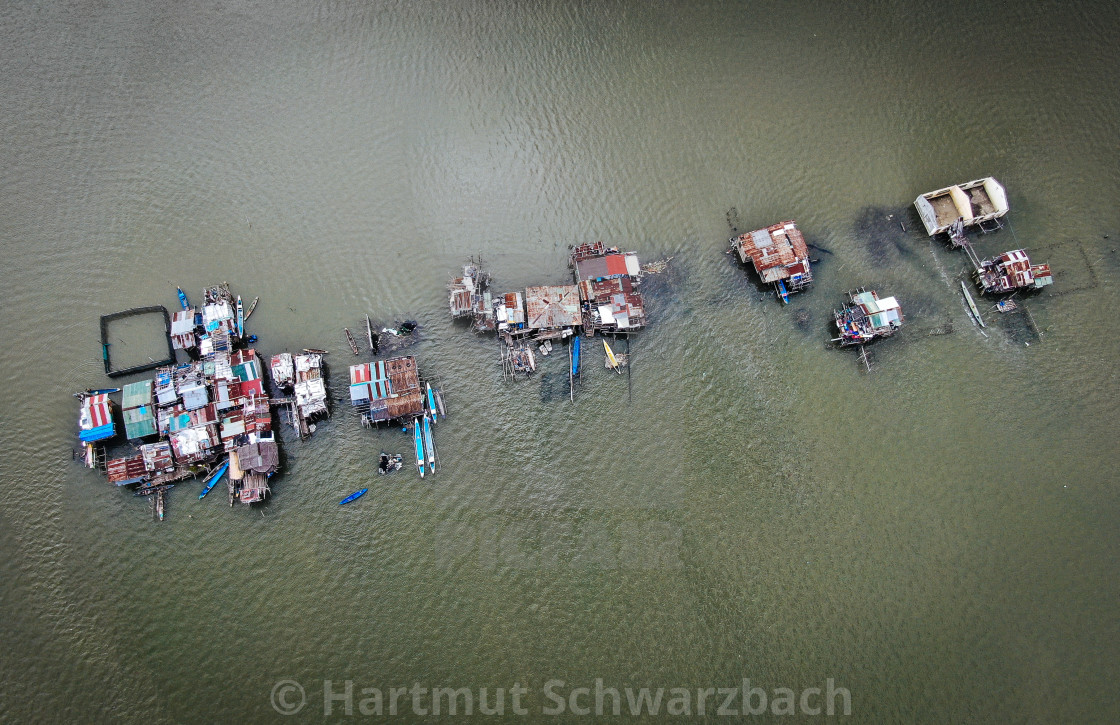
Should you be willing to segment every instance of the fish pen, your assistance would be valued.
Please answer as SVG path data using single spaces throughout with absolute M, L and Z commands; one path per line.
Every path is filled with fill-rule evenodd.
M 134 308 L 100 317 L 100 328 L 102 351 L 105 372 L 108 377 L 115 378 L 142 372 L 175 363 L 175 348 L 172 341 L 171 332 L 171 319 L 167 309 L 161 305 Z M 114 321 L 127 318 L 153 314 L 158 314 L 163 316 L 165 335 L 167 346 L 167 358 L 160 360 L 151 360 L 147 363 L 140 364 L 117 370 L 113 369 L 109 350 L 110 346 L 109 326 Z

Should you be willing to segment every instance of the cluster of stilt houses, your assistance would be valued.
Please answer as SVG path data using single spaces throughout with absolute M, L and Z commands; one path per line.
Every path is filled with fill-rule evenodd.
M 491 275 L 473 258 L 464 268 L 463 275 L 452 280 L 449 286 L 449 308 L 453 319 L 470 319 L 472 329 L 479 332 L 495 332 L 499 341 L 503 371 L 513 377 L 519 374 L 532 375 L 537 369 L 537 355 L 551 355 L 557 343 L 568 343 L 572 385 L 580 376 L 581 351 L 580 335 L 626 336 L 646 326 L 646 310 L 640 289 L 643 273 L 637 252 L 622 252 L 599 241 L 571 247 L 569 265 L 573 275 L 573 284 L 528 286 L 523 290 L 495 294 L 490 291 Z M 608 367 L 618 368 L 626 359 L 615 354 L 604 339 Z
M 185 352 L 187 361 L 156 367 L 154 377 L 129 383 L 121 389 L 104 389 L 77 394 L 81 399 L 79 426 L 85 464 L 104 470 L 111 484 L 136 487 L 136 494 L 154 496 L 156 513 L 163 518 L 166 491 L 184 479 L 203 477 L 201 499 L 224 477 L 231 506 L 236 500 L 247 505 L 264 501 L 271 492 L 269 480 L 281 467 L 272 406 L 291 406 L 292 421 L 302 435 L 309 434 L 309 421 L 330 413 L 320 354 L 275 355 L 271 366 L 277 387 L 292 398 L 269 398 L 262 363 L 254 347 L 257 337 L 245 334 L 245 320 L 252 314 L 256 301 L 247 310 L 225 283 L 204 289 L 202 305 L 193 307 L 181 288 L 178 293 L 181 308 L 171 317 L 167 332 L 173 349 Z M 108 458 L 105 447 L 119 441 L 121 436 L 113 418 L 115 405 L 110 396 L 119 392 L 127 453 Z
M 273 412 L 286 412 L 301 439 L 315 432 L 315 420 L 331 415 L 324 349 L 277 353 L 268 360 L 274 395 L 269 394 L 263 365 L 245 325 L 258 300 L 246 309 L 225 283 L 206 288 L 196 308 L 179 289 L 180 310 L 169 316 L 163 307 L 138 308 L 102 317 L 102 345 L 107 375 L 114 377 L 154 369 L 154 376 L 122 387 L 80 392 L 79 433 L 84 463 L 100 470 L 117 486 L 135 486 L 137 495 L 154 495 L 155 509 L 162 519 L 167 489 L 186 478 L 204 478 L 200 499 L 225 475 L 230 504 L 263 502 L 271 492 L 269 481 L 281 466 Z M 573 400 L 582 365 L 581 338 L 602 336 L 607 369 L 628 366 L 627 356 L 613 352 L 606 338 L 626 338 L 649 322 L 640 286 L 644 275 L 664 270 L 668 258 L 643 268 L 636 252 L 623 252 L 600 241 L 570 247 L 571 283 L 530 286 L 507 292 L 492 292 L 491 274 L 474 258 L 448 286 L 451 317 L 468 320 L 473 331 L 496 334 L 504 374 L 532 376 L 539 359 L 567 346 Z M 918 214 L 930 236 L 946 235 L 951 248 L 965 250 L 974 268 L 973 278 L 981 293 L 1005 296 L 996 307 L 1002 312 L 1016 309 L 1006 295 L 1043 288 L 1054 281 L 1049 265 L 1032 263 L 1024 249 L 1015 249 L 981 261 L 971 246 L 969 230 L 996 231 L 1009 209 L 1004 188 L 993 178 L 985 178 L 922 194 L 914 201 Z M 419 476 L 432 475 L 441 464 L 434 445 L 433 428 L 447 414 L 441 387 L 421 377 L 416 357 L 390 351 L 380 357 L 378 337 L 367 315 L 366 326 L 371 360 L 349 366 L 349 399 L 366 426 L 398 425 L 411 434 Z M 729 250 L 785 303 L 814 283 L 809 242 L 792 219 L 731 237 Z M 839 347 L 859 346 L 861 360 L 871 368 L 864 345 L 897 332 L 905 321 L 898 298 L 862 288 L 849 291 L 846 305 L 832 313 Z M 107 328 L 114 319 L 157 312 L 165 317 L 170 359 L 113 371 Z M 377 458 L 379 474 L 402 468 L 404 455 L 382 451 Z M 417 325 L 408 322 L 382 331 L 404 340 Z M 960 286 L 979 326 L 985 325 L 963 279 Z M 355 356 L 360 354 L 357 342 L 347 328 L 347 341 Z M 339 503 L 349 503 L 367 492 L 362 488 Z M 131 447 L 120 454 L 122 437 Z M 109 458 L 107 445 L 118 454 Z

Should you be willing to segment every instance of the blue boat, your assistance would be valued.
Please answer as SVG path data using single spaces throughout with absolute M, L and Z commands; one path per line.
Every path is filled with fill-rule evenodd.
M 784 305 L 789 303 L 789 295 L 787 290 L 782 280 L 778 280 L 777 285 L 778 295 Z
M 430 421 L 430 416 L 424 415 L 424 441 L 428 456 L 427 459 L 430 472 L 434 472 L 436 460 L 432 440 Z
M 351 494 L 339 502 L 339 505 L 344 505 L 353 501 L 365 494 L 368 490 L 368 488 L 364 488 L 360 490 Z
M 227 470 L 229 466 L 229 462 L 228 461 L 217 468 L 206 480 L 202 491 L 199 496 L 199 501 L 206 496 Z
M 580 338 L 577 334 L 572 341 L 572 364 L 571 373 L 573 377 L 578 377 L 579 373 L 581 343 L 580 342 Z
M 190 308 L 190 306 L 186 295 L 180 287 L 177 287 L 177 291 L 180 303 L 183 310 L 186 310 Z
M 425 473 L 425 460 L 422 439 L 421 423 L 418 418 L 414 418 L 413 422 L 414 426 L 414 437 L 416 461 L 419 473 L 422 479 Z
M 432 389 L 430 383 L 427 383 L 427 396 L 429 408 L 431 412 L 432 422 L 435 423 L 437 419 L 437 410 Z
M 239 337 L 244 336 L 244 308 L 242 299 L 240 295 L 238 295 L 236 301 L 237 323 L 237 332 Z

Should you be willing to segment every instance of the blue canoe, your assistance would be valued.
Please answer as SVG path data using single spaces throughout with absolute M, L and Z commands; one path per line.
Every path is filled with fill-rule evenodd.
M 436 460 L 432 440 L 430 421 L 429 416 L 424 415 L 424 441 L 427 451 L 429 470 L 434 473 Z
M 368 488 L 364 488 L 360 490 L 351 494 L 339 502 L 339 505 L 344 505 L 353 501 L 365 494 L 368 490 Z
M 573 377 L 578 377 L 579 373 L 579 367 L 580 349 L 581 345 L 579 336 L 578 335 L 574 337 L 572 344 L 572 366 L 571 373 Z
M 228 469 L 229 464 L 228 460 L 212 473 L 211 476 L 206 479 L 204 487 L 199 496 L 199 500 L 205 497 Z
M 419 418 L 414 418 L 414 439 L 417 466 L 420 475 L 423 479 L 425 471 L 425 462 L 422 438 L 421 424 Z
M 242 299 L 240 295 L 238 295 L 236 300 L 237 324 L 237 332 L 239 337 L 244 336 L 244 308 Z
M 190 306 L 186 295 L 181 288 L 177 287 L 177 290 L 180 303 L 183 310 L 186 310 L 190 308 Z
M 435 423 L 437 419 L 437 410 L 432 389 L 430 383 L 427 383 L 427 395 L 429 408 L 431 412 L 432 422 Z

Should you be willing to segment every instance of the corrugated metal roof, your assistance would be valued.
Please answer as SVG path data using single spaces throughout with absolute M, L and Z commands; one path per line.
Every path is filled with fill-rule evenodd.
M 122 409 L 126 409 L 152 404 L 152 379 L 148 379 L 131 383 L 124 386 L 122 393 Z
M 536 329 L 552 329 L 577 326 L 581 323 L 578 290 L 575 285 L 560 285 L 556 286 L 546 286 L 528 287 L 525 291 L 525 298 L 528 328 Z

